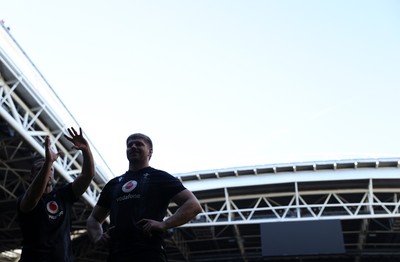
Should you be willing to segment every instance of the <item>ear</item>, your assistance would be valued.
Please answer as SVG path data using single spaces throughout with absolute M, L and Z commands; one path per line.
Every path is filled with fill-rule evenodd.
M 149 160 L 150 160 L 153 153 L 153 149 L 150 149 L 149 152 L 149 156 L 148 154 Z

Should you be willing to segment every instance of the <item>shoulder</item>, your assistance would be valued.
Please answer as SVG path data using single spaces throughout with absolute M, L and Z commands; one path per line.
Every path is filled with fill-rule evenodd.
M 115 177 L 110 180 L 106 183 L 106 186 L 109 185 L 117 184 L 118 183 L 123 179 L 124 175 L 120 175 L 120 176 Z
M 68 183 L 61 185 L 54 188 L 53 189 L 50 194 L 58 194 L 56 195 L 65 194 L 67 192 L 73 191 L 72 190 L 72 183 Z
M 151 167 L 149 167 L 147 171 L 150 174 L 163 175 L 172 176 L 171 174 L 163 170 L 158 169 Z
M 150 167 L 147 171 L 148 174 L 152 177 L 156 177 L 164 179 L 177 179 L 174 176 L 167 172 L 163 170 L 157 169 Z
M 151 177 L 157 181 L 163 182 L 162 181 L 166 182 L 181 183 L 180 180 L 171 174 L 163 170 L 152 168 L 151 167 L 151 171 L 148 172 L 150 176 Z
M 74 193 L 72 186 L 72 184 L 71 182 L 57 188 L 53 190 L 50 194 L 52 194 L 58 198 L 58 197 L 70 202 L 74 202 L 80 199 Z

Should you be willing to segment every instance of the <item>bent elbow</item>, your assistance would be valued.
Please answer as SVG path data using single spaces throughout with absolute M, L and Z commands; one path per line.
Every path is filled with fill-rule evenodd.
M 193 209 L 194 216 L 195 216 L 202 212 L 203 211 L 201 206 L 199 202 L 197 200 L 196 203 Z

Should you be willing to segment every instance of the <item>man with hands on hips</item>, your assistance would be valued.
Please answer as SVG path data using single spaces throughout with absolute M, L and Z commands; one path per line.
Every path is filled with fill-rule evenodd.
M 163 235 L 166 230 L 179 226 L 188 222 L 201 212 L 201 205 L 192 192 L 185 188 L 181 182 L 167 172 L 150 167 L 149 162 L 153 152 L 153 144 L 149 137 L 139 132 L 128 136 L 126 143 L 126 155 L 129 162 L 129 170 L 124 174 L 110 180 L 104 187 L 97 203 L 87 221 L 88 233 L 94 243 L 108 246 L 109 250 L 108 262 L 163 262 L 168 261 L 164 248 Z M 175 202 L 179 207 L 173 215 L 164 220 L 170 200 Z M 110 228 L 104 233 L 102 225 L 108 216 L 110 216 Z

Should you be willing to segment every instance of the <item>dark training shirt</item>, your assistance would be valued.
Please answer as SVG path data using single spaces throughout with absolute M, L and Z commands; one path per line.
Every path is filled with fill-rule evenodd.
M 79 199 L 74 194 L 72 188 L 72 183 L 55 190 L 48 194 L 44 194 L 34 209 L 25 213 L 20 211 L 19 207 L 23 196 L 19 196 L 17 204 L 18 216 L 23 238 L 22 245 L 22 252 L 20 262 L 73 262 L 70 234 L 71 226 L 71 220 L 70 216 L 72 208 L 72 204 Z
M 111 233 L 111 244 L 110 248 L 109 261 L 122 261 L 136 257 L 163 253 L 163 236 L 160 234 L 153 234 L 151 238 L 144 236 L 141 226 L 136 223 L 144 218 L 160 221 L 164 219 L 170 200 L 178 193 L 185 189 L 181 182 L 167 172 L 149 167 L 136 171 L 127 171 L 124 175 L 111 179 L 103 189 L 97 204 L 100 206 L 110 210 L 110 226 L 115 226 Z

